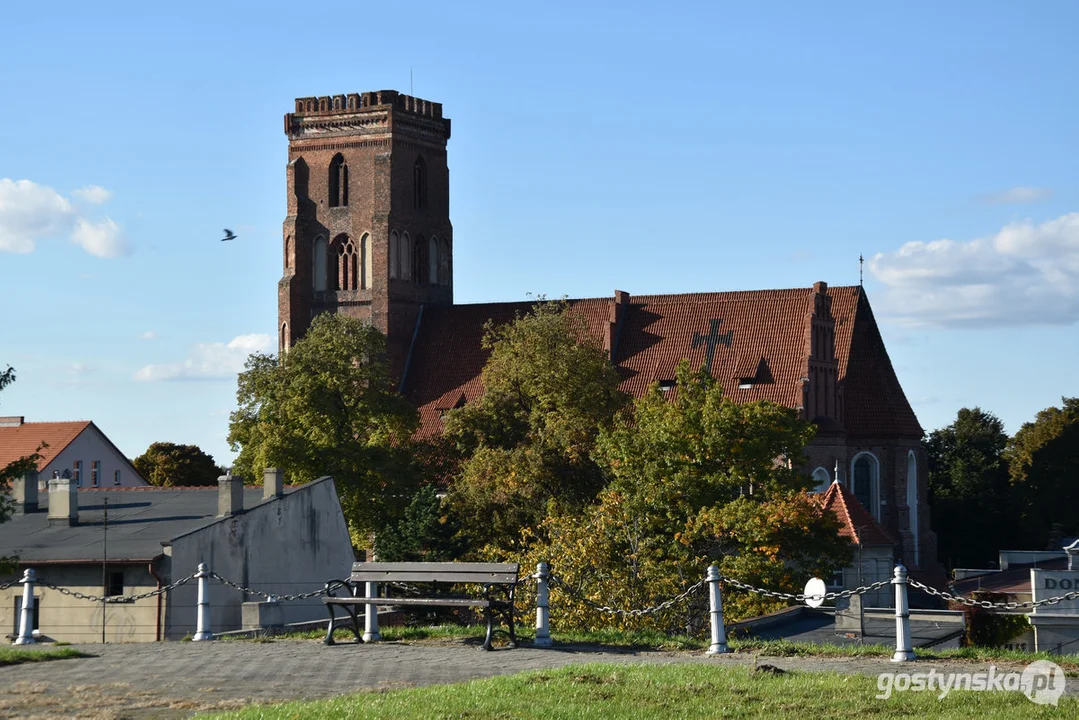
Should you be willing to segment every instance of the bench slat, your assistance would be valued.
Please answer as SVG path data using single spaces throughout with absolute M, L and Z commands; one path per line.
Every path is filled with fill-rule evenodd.
M 512 584 L 517 582 L 518 577 L 517 573 L 477 572 L 405 571 L 384 572 L 380 571 L 358 571 L 354 570 L 350 578 L 354 582 L 425 582 Z
M 487 607 L 491 604 L 485 599 L 449 598 L 387 598 L 348 597 L 344 598 L 323 598 L 326 604 L 341 605 L 418 606 L 472 607 Z

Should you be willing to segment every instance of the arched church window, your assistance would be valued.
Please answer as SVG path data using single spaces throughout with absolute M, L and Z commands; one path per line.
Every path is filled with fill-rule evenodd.
M 291 236 L 286 236 L 284 247 L 284 266 L 287 271 L 291 266 L 292 244 L 292 240 Z
M 348 167 L 342 155 L 338 152 L 331 161 L 329 169 L 329 207 L 348 206 Z
M 822 467 L 818 467 L 813 471 L 812 476 L 815 484 L 811 492 L 816 493 L 821 493 L 827 490 L 831 482 L 830 474 L 826 468 Z
M 439 264 L 439 283 L 442 285 L 450 285 L 450 254 L 449 241 L 444 238 L 440 241 Z
M 410 280 L 412 276 L 412 239 L 406 231 L 401 237 L 400 248 L 400 278 L 406 280 Z
M 412 277 L 415 283 L 422 284 L 428 282 L 427 274 L 428 270 L 427 253 L 427 244 L 424 237 L 420 234 L 415 240 L 413 248 L 412 264 L 413 268 Z
M 336 264 L 334 275 L 336 279 L 335 289 L 339 291 L 357 290 L 358 284 L 358 259 L 354 244 L 347 235 L 343 234 L 334 239 L 332 251 Z
M 418 157 L 414 166 L 414 209 L 425 209 L 427 206 L 428 189 L 427 170 L 425 162 L 422 156 Z
M 908 506 L 909 520 L 909 528 L 914 540 L 914 565 L 919 567 L 919 535 L 917 463 L 915 453 L 909 450 L 907 465 L 907 496 L 906 501 Z
M 372 287 L 372 277 L 373 271 L 371 257 L 372 259 L 371 239 L 370 235 L 365 233 L 361 238 L 360 242 L 359 253 L 360 268 L 359 273 L 360 287 L 366 289 Z
M 399 238 L 397 232 L 393 231 L 390 235 L 389 242 L 389 278 L 394 279 L 399 278 Z
M 313 267 L 313 288 L 316 292 L 325 291 L 327 288 L 329 278 L 328 269 L 328 245 L 325 237 L 320 236 L 315 239 L 312 252 L 313 256 L 312 269 Z
M 429 242 L 428 247 L 428 263 L 429 267 L 428 274 L 428 280 L 430 284 L 439 284 L 440 279 L 439 270 L 439 245 L 437 237 L 432 237 Z
M 280 330 L 279 351 L 280 355 L 286 353 L 289 348 L 289 339 L 287 323 L 283 323 Z
M 855 497 L 875 518 L 879 520 L 878 486 L 879 482 L 879 466 L 876 458 L 872 453 L 865 452 L 857 455 L 853 461 L 851 477 L 851 492 Z

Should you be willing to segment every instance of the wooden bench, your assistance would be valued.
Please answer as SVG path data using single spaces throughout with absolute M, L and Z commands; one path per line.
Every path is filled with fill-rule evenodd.
M 397 562 L 355 562 L 349 580 L 333 580 L 327 583 L 327 596 L 323 598 L 330 615 L 325 645 L 334 645 L 335 608 L 342 608 L 349 615 L 356 642 L 363 642 L 359 625 L 359 608 L 368 606 L 377 619 L 378 607 L 418 607 L 483 608 L 487 628 L 483 648 L 491 651 L 493 635 L 497 632 L 508 633 L 511 647 L 516 647 L 514 619 L 514 596 L 519 574 L 519 564 L 509 563 Z M 390 590 L 397 584 L 432 583 L 437 591 L 439 585 L 453 586 L 467 584 L 482 585 L 482 598 L 431 592 L 424 588 L 424 596 L 379 596 L 380 587 Z M 508 626 L 508 632 L 495 627 L 496 616 Z M 333 593 L 343 589 L 349 594 L 339 597 Z

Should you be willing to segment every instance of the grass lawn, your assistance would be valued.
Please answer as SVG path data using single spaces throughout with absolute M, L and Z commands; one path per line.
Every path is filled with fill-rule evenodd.
M 0 647 L 0 667 L 24 663 L 76 658 L 91 657 L 87 654 L 68 647 L 54 648 L 46 648 Z
M 877 679 L 871 676 L 789 672 L 778 676 L 741 667 L 678 664 L 657 666 L 581 665 L 449 685 L 356 694 L 319 701 L 253 706 L 242 711 L 210 716 L 238 720 L 388 718 L 669 718 L 858 718 L 929 717 L 952 718 L 1075 717 L 1079 712 L 1079 699 L 1061 698 L 1059 706 L 1037 706 L 1019 692 L 952 692 L 942 700 L 931 692 L 896 692 L 888 699 L 878 699 Z

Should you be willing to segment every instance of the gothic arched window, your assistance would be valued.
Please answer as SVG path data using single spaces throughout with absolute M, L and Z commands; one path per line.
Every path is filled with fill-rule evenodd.
M 439 267 L 440 269 L 439 256 L 439 245 L 437 237 L 432 237 L 429 242 L 428 251 L 428 263 L 429 267 L 428 274 L 428 280 L 430 284 L 439 284 L 440 280 Z
M 439 264 L 439 283 L 442 285 L 450 285 L 450 254 L 449 241 L 444 238 L 440 241 Z
M 285 240 L 284 249 L 284 265 L 285 269 L 289 269 L 291 266 L 292 242 L 291 236 L 287 236 Z
M 412 278 L 412 241 L 408 233 L 406 232 L 401 235 L 400 250 L 400 275 L 401 279 L 408 280 Z
M 365 233 L 361 238 L 359 249 L 359 260 L 360 264 L 359 275 L 360 288 L 366 289 L 372 287 L 372 274 L 373 276 L 371 239 L 370 235 Z
M 348 168 L 342 155 L 338 153 L 331 161 L 329 169 L 329 207 L 348 206 Z
M 317 292 L 327 290 L 329 276 L 328 271 L 328 245 L 325 237 L 320 236 L 315 239 L 312 252 L 313 256 L 312 269 L 313 267 L 313 289 Z
M 831 483 L 831 479 L 828 470 L 823 467 L 818 467 L 813 471 L 812 475 L 815 485 L 811 492 L 816 493 L 821 493 L 826 491 Z
M 424 237 L 420 235 L 415 240 L 413 247 L 412 266 L 413 270 L 412 275 L 413 280 L 418 284 L 423 284 L 428 282 L 427 274 L 428 270 L 427 253 L 427 244 Z
M 389 242 L 389 277 L 393 279 L 399 277 L 399 259 L 400 253 L 399 244 L 399 238 L 397 232 L 393 231 L 390 235 Z
M 418 157 L 414 166 L 414 209 L 423 209 L 427 208 L 428 189 L 427 168 L 422 156 Z
M 919 554 L 918 499 L 917 468 L 916 457 L 914 451 L 909 451 L 907 466 L 907 496 L 906 501 L 908 506 L 909 520 L 909 529 L 913 537 L 914 565 L 919 567 Z
M 873 453 L 863 452 L 856 455 L 852 465 L 850 490 L 855 497 L 875 518 L 879 520 L 879 464 Z
M 336 259 L 335 276 L 336 280 L 335 289 L 339 291 L 345 291 L 356 290 L 358 286 L 358 259 L 354 244 L 347 235 L 343 234 L 334 239 L 332 253 Z
M 289 348 L 289 339 L 287 323 L 283 323 L 280 330 L 279 351 L 280 355 L 286 353 Z

